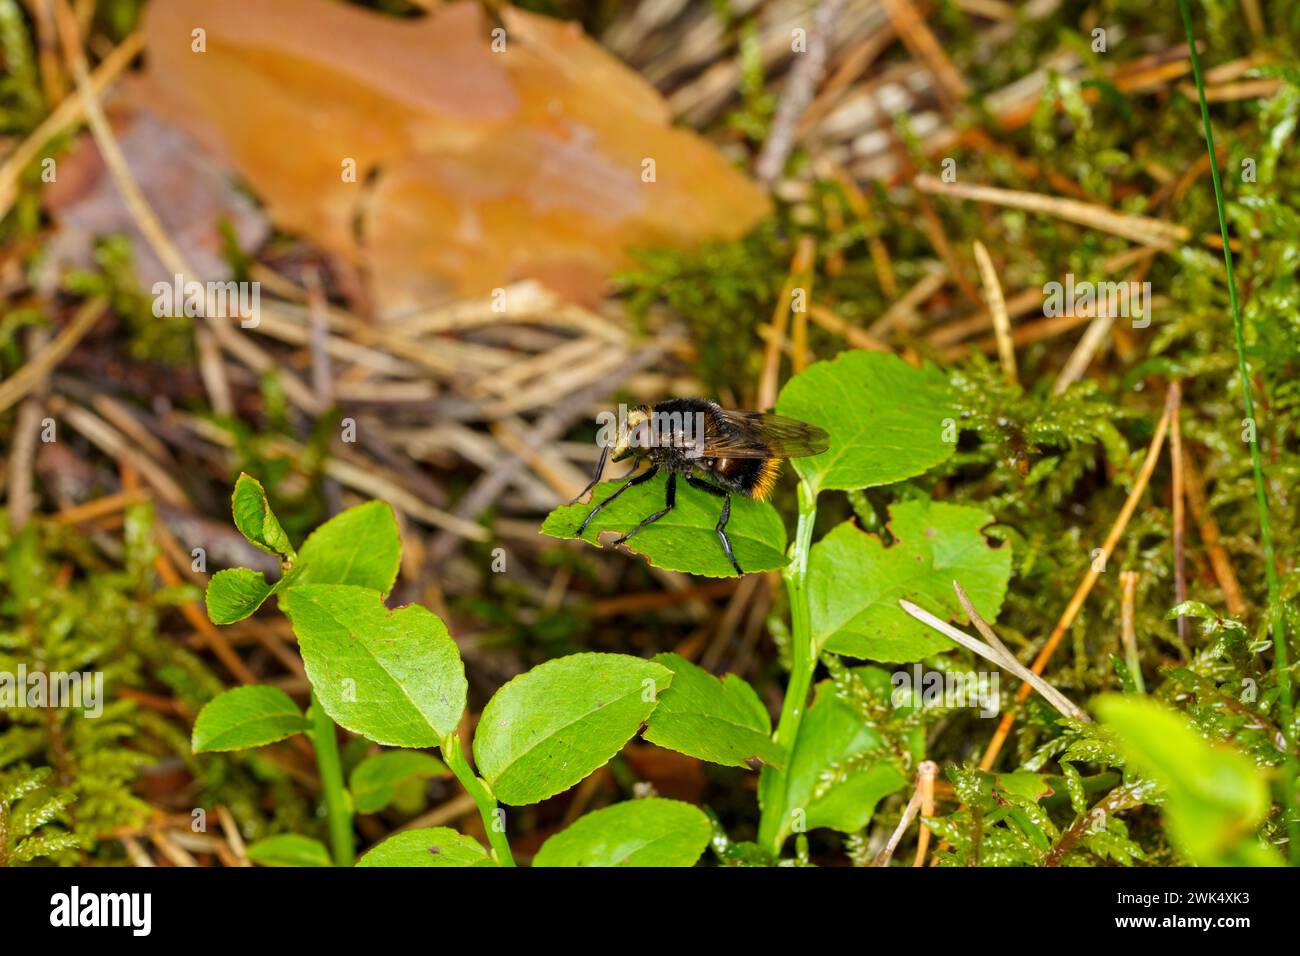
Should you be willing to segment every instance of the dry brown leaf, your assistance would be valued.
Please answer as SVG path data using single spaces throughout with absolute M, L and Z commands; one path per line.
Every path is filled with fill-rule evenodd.
M 178 123 L 229 160 L 265 203 L 276 224 L 309 237 L 367 269 L 381 310 L 389 315 L 452 295 L 481 294 L 524 277 L 538 278 L 569 297 L 592 299 L 630 246 L 683 245 L 739 235 L 768 212 L 767 196 L 702 138 L 671 126 L 666 104 L 653 88 L 572 25 L 513 9 L 502 10 L 505 50 L 493 53 L 491 28 L 477 3 L 447 3 L 419 20 L 398 19 L 322 0 L 223 0 L 170 0 L 151 5 L 145 28 L 153 99 Z M 654 182 L 643 182 L 643 161 L 654 160 Z M 356 182 L 344 181 L 344 163 L 355 161 Z M 204 53 L 192 50 L 198 29 L 203 30 Z

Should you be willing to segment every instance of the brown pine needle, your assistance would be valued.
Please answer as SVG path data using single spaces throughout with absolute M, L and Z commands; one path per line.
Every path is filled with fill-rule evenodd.
M 785 347 L 793 293 L 805 276 L 811 274 L 815 252 L 815 244 L 812 236 L 800 236 L 787 278 L 775 307 L 770 327 L 771 335 L 767 339 L 764 364 L 757 390 L 756 407 L 760 410 L 766 410 L 774 406 L 777 396 L 780 371 L 780 359 Z
M 15 373 L 0 383 L 0 413 L 20 400 L 43 381 L 52 369 L 57 366 L 89 331 L 105 312 L 107 301 L 102 296 L 87 300 L 78 310 L 71 323 Z
M 30 135 L 8 155 L 0 166 L 0 219 L 7 215 L 17 194 L 17 184 L 22 171 L 37 158 L 53 138 L 84 117 L 83 101 L 80 96 L 69 96 L 62 100 Z M 96 95 L 101 94 L 123 71 L 144 47 L 143 31 L 136 31 L 125 38 L 98 66 L 90 77 L 90 87 Z
M 1201 540 L 1208 556 L 1229 612 L 1234 618 L 1241 618 L 1247 613 L 1248 607 L 1242 594 L 1230 557 L 1221 542 L 1220 529 L 1207 502 L 1202 477 L 1191 453 L 1184 448 L 1183 459 L 1183 473 L 1188 506 L 1198 526 Z
M 1125 660 L 1135 685 L 1140 693 L 1145 693 L 1145 686 L 1140 666 L 1135 625 L 1135 608 L 1136 588 L 1139 576 L 1136 571 L 1126 570 L 1120 576 L 1122 598 L 1121 611 L 1121 637 L 1125 652 Z
M 123 491 L 101 497 L 58 512 L 51 516 L 50 520 L 57 524 L 77 524 L 117 512 L 130 505 L 147 499 L 141 492 Z
M 891 348 L 864 330 L 852 324 L 824 305 L 816 304 L 809 307 L 809 316 L 815 324 L 827 331 L 840 336 L 853 348 L 884 352 L 892 352 Z
M 1018 376 L 1015 353 L 1011 335 L 1010 321 L 1002 291 L 992 259 L 982 242 L 975 240 L 974 245 L 974 252 L 983 285 L 985 301 L 989 312 L 997 341 L 1000 360 L 1006 380 L 1011 384 L 1018 384 Z
M 1049 215 L 1145 244 L 1156 245 L 1162 248 L 1172 248 L 1173 244 L 1189 241 L 1191 232 L 1183 226 L 1150 217 L 1119 213 L 1100 205 L 1023 191 L 987 186 L 945 182 L 930 174 L 920 174 L 914 178 L 914 185 L 923 192 L 977 201 Z
M 1172 464 L 1172 540 L 1174 564 L 1174 592 L 1175 604 L 1182 604 L 1187 598 L 1187 586 L 1185 574 L 1185 520 L 1184 490 L 1185 486 L 1184 463 L 1180 424 L 1181 402 L 1181 383 L 1176 380 L 1170 383 L 1171 403 L 1170 437 Z M 1180 645 L 1185 648 L 1189 630 L 1189 620 L 1180 615 L 1177 619 L 1177 631 Z
M 867 328 L 867 333 L 873 337 L 880 338 L 894 331 L 897 327 L 908 325 L 916 321 L 916 310 L 946 283 L 948 276 L 948 269 L 935 263 L 930 271 L 913 285 L 902 297 L 897 300 L 878 318 Z
M 882 0 L 882 5 L 893 24 L 900 38 L 914 56 L 924 61 L 934 75 L 946 105 L 950 109 L 971 95 L 969 85 L 944 51 L 942 46 L 926 24 L 910 0 Z

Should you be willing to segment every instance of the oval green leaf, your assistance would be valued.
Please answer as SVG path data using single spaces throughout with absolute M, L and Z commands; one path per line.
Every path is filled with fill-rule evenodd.
M 264 551 L 292 560 L 295 554 L 287 535 L 282 528 L 272 510 L 262 485 L 249 475 L 242 473 L 236 482 L 232 498 L 232 511 L 235 525 L 245 538 Z
M 501 802 L 517 806 L 539 802 L 577 783 L 606 762 L 622 748 L 654 710 L 658 694 L 670 685 L 672 672 L 659 664 L 627 655 L 600 653 L 583 653 L 551 660 L 517 677 L 500 688 L 483 710 L 472 748 L 478 768 Z
M 1279 853 L 1259 841 L 1255 831 L 1270 813 L 1270 794 L 1267 780 L 1250 757 L 1225 745 L 1213 746 L 1198 733 L 1186 715 L 1148 697 L 1107 694 L 1094 700 L 1094 709 L 1118 735 L 1120 748 L 1131 767 L 1158 783 L 1166 795 L 1163 808 L 1164 824 L 1171 842 L 1194 863 L 1204 866 L 1283 866 Z
M 309 680 L 327 714 L 338 724 L 373 741 L 390 746 L 422 748 L 438 745 L 458 724 L 465 705 L 467 684 L 459 651 L 442 621 L 423 607 L 414 604 L 389 612 L 376 590 L 346 585 L 309 584 L 290 587 L 279 599 L 293 625 Z
M 781 750 L 771 738 L 770 716 L 752 687 L 737 675 L 729 674 L 720 679 L 676 654 L 663 652 L 652 659 L 674 672 L 673 681 L 650 716 L 644 739 L 663 747 L 703 760 L 728 766 L 746 766 L 752 758 L 779 767 L 784 763 Z
M 388 838 L 364 854 L 355 865 L 361 867 L 478 867 L 495 865 L 482 846 L 474 840 L 446 827 L 405 830 Z
M 818 648 L 853 657 L 888 662 L 910 662 L 953 647 L 953 643 L 910 616 L 897 603 L 903 597 L 947 620 L 964 620 L 964 614 L 953 588 L 954 579 L 961 584 L 985 620 L 994 621 L 1001 607 L 1010 575 L 1012 555 L 1009 542 L 994 549 L 979 530 L 992 521 L 991 515 L 971 507 L 920 500 L 893 505 L 889 527 L 896 541 L 887 548 L 878 537 L 862 531 L 851 521 L 840 524 L 810 549 L 808 582 L 813 640 Z
M 294 584 L 342 584 L 371 588 L 386 596 L 395 582 L 400 562 L 401 548 L 398 527 L 391 506 L 382 501 L 371 501 L 341 513 L 320 526 L 309 536 L 299 552 L 298 563 L 302 569 Z
M 645 556 L 653 566 L 710 577 L 733 577 L 737 574 L 725 554 L 715 530 L 723 500 L 691 486 L 678 478 L 675 509 L 631 538 L 626 547 Z M 738 562 L 747 574 L 785 567 L 786 532 L 780 517 L 771 504 L 734 495 L 726 531 Z M 661 474 L 644 484 L 633 487 L 600 512 L 584 532 L 581 539 L 598 546 L 601 532 L 626 533 L 645 518 L 664 508 L 666 476 Z M 562 506 L 552 511 L 541 527 L 542 534 L 565 539 L 577 538 L 577 529 L 590 511 L 624 482 L 610 481 L 595 487 L 588 501 Z
M 218 572 L 209 582 L 205 595 L 205 603 L 209 618 L 215 624 L 230 624 L 245 619 L 256 611 L 273 591 L 261 572 L 245 568 L 235 568 Z
M 942 372 L 928 364 L 919 370 L 894 355 L 863 351 L 845 351 L 833 360 L 813 364 L 790 380 L 780 392 L 776 412 L 822 426 L 830 435 L 830 450 L 820 455 L 792 460 L 797 473 L 815 490 L 852 490 L 900 481 L 920 474 L 949 457 L 954 452 L 957 412 Z
M 296 834 L 278 834 L 255 842 L 247 847 L 247 858 L 263 866 L 280 867 L 327 867 L 332 865 L 329 854 L 325 846 L 317 840 Z
M 362 813 L 376 813 L 395 799 L 398 786 L 409 780 L 446 776 L 451 771 L 440 761 L 428 754 L 409 750 L 393 750 L 366 758 L 353 769 L 349 779 L 349 785 L 356 810 Z
M 660 798 L 648 798 L 624 802 L 587 814 L 545 842 L 533 860 L 534 867 L 692 867 L 708 845 L 712 835 L 710 822 L 703 812 L 691 804 Z
M 237 750 L 267 745 L 308 729 L 308 722 L 292 699 L 282 690 L 270 686 L 252 685 L 226 691 L 207 703 L 196 718 L 192 735 L 192 748 L 194 753 Z

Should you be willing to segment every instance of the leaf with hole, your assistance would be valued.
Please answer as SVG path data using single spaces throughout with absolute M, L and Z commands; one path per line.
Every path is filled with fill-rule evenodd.
M 193 753 L 238 750 L 262 746 L 284 739 L 296 733 L 308 731 L 309 723 L 288 694 L 278 688 L 260 685 L 253 685 L 231 689 L 220 694 L 205 705 L 195 720 L 192 736 Z
M 814 363 L 789 381 L 779 395 L 776 412 L 823 427 L 830 436 L 830 450 L 820 455 L 792 460 L 794 469 L 815 490 L 853 490 L 892 483 L 919 475 L 948 458 L 954 452 L 957 413 L 943 373 L 928 363 L 919 370 L 893 355 L 863 351 L 845 351 L 833 360 Z
M 674 510 L 636 534 L 626 545 L 657 567 L 711 577 L 736 577 L 715 530 L 724 501 L 689 485 L 678 477 Z M 733 494 L 730 517 L 725 529 L 738 562 L 746 573 L 774 570 L 785 566 L 786 532 L 780 517 L 770 503 Z M 585 530 L 581 539 L 597 545 L 603 532 L 623 534 L 665 506 L 665 475 L 661 473 L 646 483 L 631 488 L 601 511 Z M 571 540 L 588 513 L 622 484 L 620 480 L 597 485 L 588 501 L 560 507 L 551 512 L 541 527 L 542 534 Z
M 918 500 L 895 504 L 890 510 L 889 528 L 895 540 L 887 547 L 879 538 L 860 530 L 852 521 L 842 523 L 814 545 L 810 551 L 808 581 L 812 635 L 817 649 L 859 658 L 893 662 L 909 662 L 954 647 L 954 643 L 908 615 L 897 603 L 902 597 L 947 620 L 964 620 L 964 613 L 953 589 L 954 580 L 960 583 L 983 618 L 994 622 L 1004 599 L 1011 568 L 1011 544 L 992 547 L 980 530 L 993 520 L 987 513 L 967 506 Z
M 672 682 L 649 719 L 644 739 L 663 747 L 710 762 L 733 766 L 746 766 L 751 758 L 779 767 L 784 763 L 781 750 L 772 740 L 770 716 L 752 687 L 737 675 L 729 674 L 720 679 L 676 654 L 663 652 L 652 659 L 675 673 Z
M 658 695 L 672 683 L 672 671 L 651 661 L 621 654 L 581 653 L 547 661 L 502 686 L 484 708 L 473 743 L 475 762 L 500 802 L 513 805 L 534 804 L 574 785 L 619 752 L 656 708 Z
M 692 867 L 711 841 L 712 829 L 709 819 L 701 810 L 691 804 L 660 798 L 645 798 L 618 803 L 582 816 L 564 830 L 552 836 L 543 844 L 533 861 L 534 867 Z
M 467 685 L 459 650 L 440 619 L 421 606 L 412 605 L 389 611 L 376 590 L 346 585 L 306 584 L 287 588 L 279 603 L 292 622 L 309 680 L 323 708 L 336 723 L 375 742 L 391 746 L 422 748 L 436 745 L 457 726 L 465 706 Z

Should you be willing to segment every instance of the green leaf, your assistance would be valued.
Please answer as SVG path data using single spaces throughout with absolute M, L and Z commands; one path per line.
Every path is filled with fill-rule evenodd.
M 797 473 L 815 490 L 851 490 L 897 482 L 920 474 L 952 455 L 956 443 L 944 440 L 947 423 L 955 423 L 958 416 L 942 372 L 928 364 L 919 370 L 892 355 L 862 351 L 845 351 L 832 361 L 814 363 L 792 379 L 782 388 L 775 411 L 823 427 L 830 435 L 830 450 L 820 455 L 792 460 Z
M 749 759 L 754 758 L 780 768 L 784 763 L 782 752 L 771 738 L 770 716 L 752 687 L 737 675 L 730 674 L 721 680 L 676 654 L 663 652 L 652 659 L 673 671 L 674 677 L 648 721 L 644 739 L 663 747 L 707 761 L 730 766 L 746 766 Z
M 1150 698 L 1108 694 L 1094 700 L 1096 711 L 1117 734 L 1121 750 L 1132 767 L 1156 782 L 1165 792 L 1164 821 L 1171 842 L 1196 864 L 1207 866 L 1282 865 L 1281 856 L 1258 840 L 1256 830 L 1270 812 L 1270 795 L 1266 777 L 1249 757 L 1226 746 L 1211 745 L 1198 734 L 1186 716 Z
M 303 568 L 295 584 L 340 584 L 371 588 L 387 595 L 395 582 L 400 562 L 401 546 L 397 524 L 391 507 L 384 501 L 371 501 L 343 512 L 319 527 L 308 537 L 299 554 L 299 563 Z
M 811 548 L 808 573 L 812 631 L 816 648 L 854 657 L 889 662 L 910 662 L 953 647 L 953 643 L 908 615 L 897 603 L 903 597 L 944 619 L 965 620 L 952 581 L 961 583 L 977 609 L 989 622 L 995 620 L 1005 595 L 1012 559 L 1009 543 L 993 549 L 979 530 L 993 519 L 984 512 L 971 507 L 920 500 L 894 504 L 889 527 L 896 541 L 888 548 L 876 536 L 860 531 L 852 521 L 839 525 Z
M 64 850 L 83 847 L 83 840 L 75 834 L 57 831 L 55 832 L 43 832 L 19 841 L 10 853 L 10 863 L 26 863 L 43 856 L 52 856 Z
M 231 624 L 246 618 L 255 612 L 273 592 L 273 587 L 267 583 L 262 573 L 246 568 L 235 568 L 218 572 L 209 582 L 205 596 L 205 602 L 209 618 L 215 624 Z
M 995 789 L 1016 797 L 1035 803 L 1054 792 L 1047 775 L 1026 771 L 1016 771 L 997 774 L 995 780 Z
M 336 723 L 373 741 L 390 746 L 422 748 L 438 745 L 458 724 L 465 706 L 467 684 L 459 651 L 442 621 L 423 607 L 414 604 L 389 612 L 376 590 L 346 585 L 309 584 L 290 587 L 279 600 L 294 627 L 308 677 L 323 708 Z
M 708 845 L 712 835 L 711 824 L 703 812 L 691 804 L 660 798 L 646 798 L 619 803 L 587 814 L 544 843 L 533 860 L 533 867 L 691 867 Z
M 645 557 L 657 567 L 711 577 L 737 576 L 726 556 L 715 530 L 723 500 L 678 480 L 675 509 L 631 539 L 627 546 Z M 739 564 L 748 573 L 778 569 L 787 564 L 785 527 L 772 504 L 733 494 L 731 512 L 726 531 Z M 598 546 L 601 532 L 626 533 L 646 517 L 664 508 L 666 475 L 660 475 L 644 484 L 633 487 L 599 513 L 585 531 L 581 539 Z M 620 486 L 622 481 L 610 481 L 595 487 L 588 501 L 560 507 L 552 511 L 541 526 L 542 534 L 570 540 L 593 507 Z
M 247 847 L 247 858 L 263 866 L 280 867 L 327 867 L 332 865 L 328 850 L 320 841 L 297 834 L 278 834 L 257 841 Z
M 232 512 L 236 527 L 246 539 L 263 550 L 289 560 L 295 557 L 294 550 L 271 508 L 262 485 L 249 475 L 241 473 L 236 483 L 232 498 Z
M 360 813 L 374 813 L 382 809 L 395 799 L 398 787 L 406 781 L 450 775 L 450 771 L 442 762 L 425 753 L 405 750 L 395 750 L 368 757 L 353 769 L 349 782 L 355 808 Z
M 801 810 L 806 829 L 825 827 L 848 833 L 860 831 L 871 820 L 877 801 L 905 786 L 908 780 L 884 754 L 887 742 L 865 723 L 856 710 L 838 697 L 833 684 L 828 680 L 817 687 L 814 702 L 801 723 L 787 774 L 786 815 L 782 833 L 791 833 L 794 814 Z M 859 668 L 854 671 L 887 688 L 889 679 L 887 673 L 875 668 Z
M 480 867 L 496 865 L 478 842 L 447 827 L 405 830 L 388 838 L 364 854 L 355 865 L 361 867 Z
M 668 687 L 674 674 L 660 664 L 627 655 L 600 653 L 584 653 L 553 659 L 511 680 L 497 691 L 483 711 L 472 746 L 477 766 L 499 800 L 510 805 L 533 804 L 572 786 L 605 763 L 625 745 L 655 708 L 658 694 Z
M 285 692 L 275 687 L 252 685 L 225 691 L 207 703 L 198 714 L 193 727 L 192 748 L 194 753 L 247 749 L 272 743 L 308 729 L 309 723 L 297 706 Z

